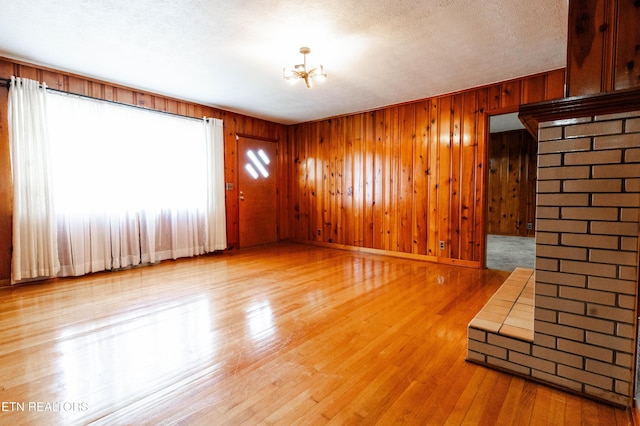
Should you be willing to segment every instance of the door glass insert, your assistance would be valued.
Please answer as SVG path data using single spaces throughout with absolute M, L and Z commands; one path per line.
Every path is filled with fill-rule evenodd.
M 261 149 L 258 152 L 258 156 L 251 150 L 247 150 L 247 156 L 251 162 L 245 165 L 245 168 L 254 179 L 258 179 L 261 174 L 265 178 L 269 177 L 269 173 L 266 167 L 270 164 L 270 160 L 266 153 Z

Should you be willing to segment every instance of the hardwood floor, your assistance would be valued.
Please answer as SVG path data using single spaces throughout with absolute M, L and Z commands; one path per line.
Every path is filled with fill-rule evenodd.
M 0 424 L 284 424 L 408 424 L 417 425 L 464 424 L 574 424 L 631 425 L 630 410 L 624 411 L 466 362 L 466 326 L 504 280 L 509 272 L 479 270 L 287 243 L 273 246 L 163 263 L 159 265 L 0 290 Z

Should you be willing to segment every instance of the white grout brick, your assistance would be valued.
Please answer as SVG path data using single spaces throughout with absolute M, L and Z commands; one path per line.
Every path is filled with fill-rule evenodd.
M 547 180 L 570 179 L 585 179 L 590 178 L 591 168 L 590 166 L 574 166 L 570 167 L 556 167 L 542 168 L 538 169 L 537 176 L 538 180 Z M 608 166 L 600 166 L 603 167 L 610 167 Z
M 538 132 L 538 141 L 545 141 L 563 139 L 563 127 L 549 127 L 547 128 L 540 128 Z
M 615 278 L 617 275 L 617 270 L 616 265 L 600 264 L 585 262 L 580 262 L 569 260 L 561 260 L 560 269 L 561 272 L 581 274 L 589 276 L 598 276 L 611 278 Z
M 564 165 L 568 166 L 577 165 L 609 164 L 614 163 L 619 164 L 622 160 L 622 151 L 618 150 L 607 150 L 605 151 L 592 151 L 573 153 L 568 153 L 564 155 Z
M 607 206 L 630 207 L 638 207 L 640 204 L 640 194 L 636 193 L 616 193 L 603 194 L 597 193 L 599 194 L 593 194 L 592 199 L 593 206 Z
M 625 152 L 625 156 L 624 158 L 625 162 L 629 163 L 640 162 L 640 148 L 636 148 L 634 149 L 627 149 Z M 636 144 L 635 146 L 636 146 L 640 145 L 640 144 Z
M 615 323 L 611 321 L 584 316 L 565 313 L 559 313 L 559 323 L 565 325 L 582 329 L 614 335 Z
M 640 192 L 640 179 L 634 179 L 628 178 L 624 180 L 624 188 L 626 192 L 634 192 L 636 193 Z
M 561 180 L 554 180 L 544 181 L 538 180 L 536 183 L 536 187 L 537 193 L 556 193 L 560 192 L 561 186 Z
M 611 390 L 613 386 L 613 380 L 612 378 L 593 373 L 563 365 L 558 365 L 558 374 L 563 377 L 600 388 L 604 389 Z
M 640 208 L 622 207 L 620 213 L 620 220 L 624 222 L 636 222 L 636 223 L 640 222 Z
M 556 271 L 558 271 L 559 267 L 559 262 L 557 259 L 543 258 L 537 257 L 535 261 L 535 266 L 537 270 Z
M 634 311 L 630 309 L 629 310 L 606 306 L 598 304 L 587 304 L 587 314 L 592 317 L 595 317 L 632 324 L 634 323 Z
M 561 235 L 561 243 L 566 246 L 589 247 L 596 247 L 606 249 L 617 249 L 619 245 L 619 237 L 615 236 L 602 235 L 580 234 L 574 234 L 566 233 Z
M 629 310 L 635 309 L 636 303 L 636 299 L 634 296 L 622 295 L 618 295 L 618 306 L 623 309 L 631 309 Z
M 562 232 L 585 233 L 587 232 L 588 221 L 559 220 L 545 219 L 536 219 L 536 227 L 537 231 L 544 232 Z
M 499 358 L 506 359 L 507 355 L 507 351 L 505 348 L 473 340 L 468 340 L 468 350 Z
M 562 165 L 562 158 L 563 160 L 562 154 L 556 153 L 553 154 L 539 155 L 537 159 L 537 167 L 557 167 Z
M 607 363 L 603 363 L 596 360 L 586 359 L 586 370 L 594 373 L 606 376 L 625 381 L 631 381 L 631 371 L 630 367 L 628 368 L 617 366 Z
M 534 321 L 543 321 L 553 323 L 557 323 L 558 312 L 554 310 L 549 310 L 538 307 L 536 307 L 534 311 Z
M 622 188 L 622 179 L 583 179 L 581 180 L 568 180 L 563 182 L 563 189 L 564 193 L 602 193 L 621 192 Z
M 634 178 L 640 176 L 640 164 L 636 163 L 632 163 L 630 164 L 602 165 L 594 165 L 592 168 L 592 178 L 596 179 L 619 178 Z
M 581 151 L 586 151 L 591 149 L 591 138 L 582 138 L 580 139 L 552 141 L 540 141 L 538 145 L 538 154 L 540 155 L 544 154 L 557 153 Z
M 597 263 L 606 263 L 620 265 L 635 265 L 637 261 L 637 252 L 628 252 L 616 250 L 607 250 L 589 249 L 589 261 Z
M 545 334 L 551 335 L 562 338 L 583 342 L 585 341 L 585 331 L 581 329 L 557 324 L 540 321 L 535 321 L 534 328 L 535 332 Z
M 531 373 L 531 369 L 527 367 L 517 364 L 506 361 L 502 359 L 487 357 L 487 363 L 491 364 L 504 369 L 518 373 L 522 375 L 529 376 Z
M 586 261 L 588 252 L 586 248 L 578 247 L 566 247 L 558 246 L 538 245 L 536 248 L 536 256 L 541 257 L 545 257 L 557 259 L 570 259 L 575 260 Z
M 637 267 L 625 266 L 619 266 L 618 269 L 618 277 L 625 280 L 632 280 L 637 279 Z
M 557 337 L 539 333 L 536 333 L 534 329 L 534 339 L 535 345 L 552 349 L 557 349 L 557 342 L 558 338 Z
M 568 352 L 574 354 L 611 363 L 613 360 L 613 352 L 612 350 L 570 340 L 559 338 L 557 341 L 557 348 L 562 351 Z
M 575 287 L 586 287 L 587 282 L 586 277 L 582 274 L 570 274 L 558 272 L 536 271 L 536 283 L 539 282 L 562 285 L 567 285 Z
M 638 223 L 602 222 L 591 222 L 591 231 L 593 234 L 608 235 L 631 236 L 635 238 L 638 234 Z
M 602 136 L 594 138 L 594 149 L 599 150 L 617 148 L 634 148 L 640 145 L 640 134 L 617 134 L 619 135 L 606 136 Z
M 568 194 L 566 193 L 561 193 L 557 194 L 538 194 L 537 199 L 538 206 L 589 206 L 589 194 L 575 193 Z
M 618 220 L 618 208 L 614 207 L 563 207 L 561 210 L 561 217 L 564 219 L 595 220 L 614 221 Z
M 493 334 L 489 334 L 487 339 L 490 344 L 509 349 L 510 350 L 517 351 L 529 354 L 531 350 L 531 343 L 525 342 L 520 340 L 498 335 Z
M 468 338 L 471 339 L 481 342 L 486 342 L 486 335 L 487 333 L 485 331 L 476 329 L 471 327 L 468 327 Z
M 637 251 L 638 249 L 638 238 L 632 237 L 622 237 L 621 240 L 621 244 L 620 246 L 621 250 L 628 251 Z
M 608 135 L 622 133 L 622 121 L 608 121 L 606 122 L 598 122 L 569 126 L 565 127 L 565 138 L 582 137 L 587 136 Z
M 538 346 L 534 345 L 532 350 L 533 356 L 545 359 L 552 361 L 556 363 L 567 365 L 577 368 L 582 368 L 583 364 L 583 357 L 565 352 L 560 351 L 553 349 Z
M 537 231 L 536 229 L 536 237 L 535 235 L 536 244 L 550 244 L 555 245 L 559 243 L 559 238 L 560 234 L 556 233 L 543 232 L 538 229 Z
M 515 351 L 510 351 L 508 355 L 508 360 L 511 362 L 542 371 L 549 373 L 555 373 L 556 365 L 555 363 L 542 359 L 523 354 Z
M 633 340 L 590 331 L 587 332 L 586 342 L 590 344 L 599 346 L 611 349 L 622 352 L 629 353 L 633 353 Z
M 560 217 L 560 207 L 556 207 L 550 206 L 547 207 L 543 206 L 539 206 L 536 210 L 536 217 L 548 219 L 559 219 Z
M 586 305 L 582 302 L 566 300 L 566 299 L 553 298 L 539 295 L 535 295 L 535 306 L 540 307 L 546 309 L 559 311 L 564 312 L 568 312 L 578 314 L 585 314 Z
M 640 132 L 640 118 L 635 118 L 637 119 L 629 119 L 625 121 L 625 132 L 628 133 L 636 132 Z
M 616 329 L 615 336 L 630 339 L 635 339 L 634 326 L 630 324 L 625 324 L 619 323 L 617 324 L 616 325 Z
M 636 295 L 636 285 L 635 281 L 616 279 L 612 279 L 600 277 L 588 277 L 587 286 L 589 288 L 599 290 L 610 291 L 616 293 L 622 293 L 632 295 Z

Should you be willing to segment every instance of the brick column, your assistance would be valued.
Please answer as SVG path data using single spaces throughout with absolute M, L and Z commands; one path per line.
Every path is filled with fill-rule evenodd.
M 638 237 L 640 217 L 640 112 L 539 123 L 536 258 L 535 317 L 532 356 L 554 362 L 554 371 L 530 370 L 533 377 L 616 403 L 630 406 L 633 393 L 634 343 L 638 273 Z

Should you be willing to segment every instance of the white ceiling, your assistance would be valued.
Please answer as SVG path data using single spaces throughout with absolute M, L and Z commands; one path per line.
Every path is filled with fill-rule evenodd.
M 0 56 L 11 58 L 286 124 L 308 121 L 415 100 L 564 67 L 566 63 L 566 43 L 568 0 L 314 0 L 0 0 Z M 301 63 L 300 46 L 312 48 L 307 62 L 324 64 L 328 80 L 308 90 L 301 81 L 292 86 L 282 78 L 282 67 Z

